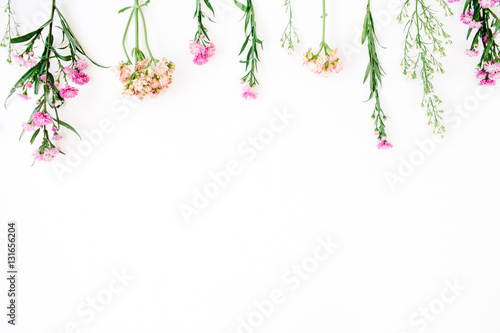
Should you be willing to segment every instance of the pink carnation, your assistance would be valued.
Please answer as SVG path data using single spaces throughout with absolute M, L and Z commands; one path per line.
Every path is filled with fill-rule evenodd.
M 387 141 L 387 140 L 383 138 L 378 144 L 377 147 L 378 149 L 385 150 L 392 148 L 393 148 L 393 145 Z
M 215 54 L 215 49 L 216 51 L 215 45 L 213 43 L 209 44 L 205 49 L 205 51 L 206 55 L 210 58 L 211 57 Z
M 243 98 L 247 99 L 248 100 L 255 100 L 257 97 L 253 90 L 254 89 L 247 84 L 245 84 L 245 85 L 243 88 L 243 95 L 242 93 Z
M 78 89 L 70 86 L 64 88 L 59 91 L 60 96 L 63 98 L 67 99 L 76 97 L 78 94 Z
M 22 127 L 25 132 L 34 132 L 36 127 L 34 124 L 22 123 Z
M 90 79 L 88 75 L 84 73 L 80 72 L 76 72 L 72 78 L 71 78 L 73 82 L 74 83 L 78 85 L 83 85 L 88 83 Z
M 197 56 L 201 53 L 205 52 L 204 51 L 204 46 L 200 43 L 199 43 L 194 42 L 190 43 L 190 51 L 192 55 Z
M 55 141 L 58 141 L 62 139 L 63 137 L 60 135 L 55 135 L 51 138 Z
M 482 26 L 482 22 L 477 22 L 473 21 L 469 24 L 469 28 L 472 29 L 480 29 Z
M 468 12 L 461 14 L 460 18 L 461 22 L 467 25 L 469 25 L 473 20 L 473 15 L 470 11 L 466 11 Z
M 41 153 L 38 149 L 31 155 L 35 158 L 34 159 L 39 161 L 48 162 L 52 161 L 60 152 L 59 148 L 57 147 L 50 149 L 46 149 L 42 152 Z
M 500 0 L 480 0 L 478 1 L 480 5 L 483 9 L 491 8 L 495 6 L 498 2 Z
M 31 98 L 25 93 L 18 93 L 18 95 L 21 99 L 26 100 L 30 100 Z
M 465 51 L 465 54 L 470 57 L 473 57 L 478 55 L 479 53 L 479 51 L 475 50 L 471 50 L 469 49 Z
M 40 111 L 32 115 L 32 119 L 33 121 L 38 127 L 48 125 L 52 123 L 52 117 L 48 113 Z
M 203 65 L 207 63 L 208 61 L 208 57 L 206 53 L 202 52 L 195 56 L 193 63 L 197 65 Z
M 67 67 L 63 69 L 64 72 L 68 78 L 73 79 L 74 77 L 77 73 L 78 72 L 74 69 L 69 67 Z
M 482 86 L 483 85 L 490 86 L 494 86 L 496 85 L 496 81 L 492 79 L 484 79 L 480 81 L 480 85 Z
M 84 59 L 80 59 L 82 58 L 78 59 L 75 65 L 75 67 L 78 71 L 82 72 L 88 68 L 88 62 Z

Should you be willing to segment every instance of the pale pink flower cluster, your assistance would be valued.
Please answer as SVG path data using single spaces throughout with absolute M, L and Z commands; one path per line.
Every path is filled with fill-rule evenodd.
M 248 100 L 254 100 L 258 97 L 257 96 L 252 87 L 248 84 L 244 82 L 242 82 L 243 86 L 243 95 L 242 93 L 243 98 L 244 98 Z
M 333 73 L 339 73 L 343 69 L 343 65 L 338 56 L 338 50 L 336 49 L 330 50 L 329 55 L 315 55 L 310 48 L 307 53 L 304 54 L 303 64 L 309 68 L 312 72 L 321 76 L 326 77 Z
M 385 150 L 393 148 L 393 145 L 386 140 L 386 138 L 382 138 L 380 142 L 378 143 L 377 148 L 383 150 Z
M 480 0 L 478 1 L 480 5 L 483 9 L 487 9 L 495 7 L 498 4 L 499 0 Z
M 211 58 L 215 53 L 215 46 L 213 43 L 209 43 L 206 47 L 202 43 L 196 42 L 192 42 L 190 45 L 190 51 L 192 55 L 194 55 L 193 63 L 197 65 L 203 65 L 207 63 L 210 57 Z
M 16 62 L 21 66 L 29 68 L 33 67 L 37 65 L 38 61 L 33 58 L 34 54 L 33 52 L 30 52 L 21 56 L 19 55 L 13 55 L 12 57 L 14 60 Z
M 156 97 L 167 89 L 168 89 L 172 81 L 172 75 L 175 70 L 175 66 L 174 63 L 169 61 L 164 57 L 161 61 L 150 61 L 146 59 L 139 61 L 136 67 L 130 64 L 122 63 L 112 69 L 118 74 L 119 74 L 121 83 L 123 84 L 125 96 L 133 97 L 142 100 L 147 97 Z
M 45 149 L 41 151 L 37 149 L 32 155 L 36 161 L 49 162 L 53 160 L 60 153 L 60 149 L 57 147 L 56 147 L 49 149 Z

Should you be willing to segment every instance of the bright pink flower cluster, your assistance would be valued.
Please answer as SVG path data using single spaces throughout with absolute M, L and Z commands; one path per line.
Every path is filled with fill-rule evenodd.
M 477 70 L 476 76 L 480 81 L 480 85 L 483 85 L 492 86 L 496 85 L 496 81 L 500 79 L 500 62 L 496 62 L 494 63 L 490 61 L 490 62 L 483 64 L 483 68 Z
M 128 64 L 122 62 L 117 66 L 113 68 L 113 71 L 119 74 L 121 83 L 123 84 L 124 90 L 123 94 L 126 96 L 133 97 L 142 100 L 147 97 L 156 97 L 167 89 L 168 89 L 172 81 L 172 75 L 175 70 L 175 66 L 174 63 L 169 61 L 164 57 L 161 61 L 149 61 L 149 58 L 138 62 L 136 66 Z
M 215 53 L 215 46 L 213 43 L 209 43 L 206 47 L 202 43 L 196 42 L 192 42 L 190 45 L 190 51 L 192 55 L 194 55 L 193 63 L 197 65 L 203 65 L 207 63 L 210 57 L 211 58 Z
M 50 162 L 51 161 L 60 153 L 60 149 L 57 147 L 56 147 L 49 149 L 45 149 L 41 151 L 37 149 L 32 155 L 36 161 Z
M 474 21 L 473 17 L 473 13 L 469 11 L 468 11 L 465 13 L 461 14 L 460 20 L 465 24 L 468 25 L 470 29 L 480 29 L 482 26 L 482 22 L 478 22 Z
M 328 55 L 314 55 L 311 48 L 304 55 L 303 64 L 307 66 L 312 72 L 321 76 L 326 77 L 333 73 L 339 73 L 343 69 L 343 65 L 338 56 L 338 50 L 336 49 L 330 50 Z
M 383 150 L 385 150 L 393 148 L 393 145 L 386 140 L 386 138 L 382 138 L 380 142 L 378 143 L 377 148 Z
M 86 60 L 81 58 L 76 61 L 73 67 L 65 67 L 63 71 L 67 79 L 71 80 L 74 84 L 79 85 L 83 85 L 87 84 L 90 80 L 89 76 L 83 72 L 88 68 L 88 64 Z M 77 88 L 71 86 L 67 86 L 59 90 L 60 96 L 65 99 L 74 98 L 78 95 L 79 91 Z
M 34 54 L 33 52 L 29 52 L 29 53 L 22 55 L 13 55 L 12 57 L 14 60 L 16 62 L 21 66 L 29 68 L 36 66 L 38 62 L 37 60 L 33 58 Z

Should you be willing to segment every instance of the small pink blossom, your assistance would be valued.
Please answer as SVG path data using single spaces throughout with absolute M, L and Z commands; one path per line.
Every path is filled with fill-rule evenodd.
M 77 72 L 75 69 L 69 67 L 65 67 L 63 71 L 69 79 L 73 79 Z
M 479 69 L 478 69 L 476 73 L 476 78 L 480 79 L 481 80 L 485 79 L 486 77 L 486 75 L 487 73 Z
M 390 143 L 384 138 L 382 138 L 382 140 L 378 143 L 377 148 L 383 150 L 385 150 L 393 148 L 393 145 Z
M 48 149 L 43 150 L 45 151 L 40 152 L 40 150 L 36 150 L 32 155 L 33 156 L 35 160 L 39 161 L 48 162 L 52 161 L 60 152 L 59 147 L 54 147 L 56 148 Z
M 33 87 L 33 84 L 29 82 L 29 83 L 26 84 L 26 86 L 29 90 L 30 89 Z
M 80 72 L 76 72 L 72 78 L 71 77 L 72 82 L 78 85 L 83 85 L 88 83 L 90 79 L 88 75 L 84 73 Z
M 25 93 L 18 93 L 18 95 L 21 99 L 26 101 L 31 99 L 31 97 L 30 97 Z
M 205 48 L 205 52 L 209 58 L 213 56 L 215 54 L 216 48 L 214 44 L 212 43 L 211 43 Z
M 480 0 L 478 1 L 480 5 L 483 9 L 485 9 L 491 8 L 497 5 L 499 0 Z
M 492 75 L 498 73 L 499 71 L 499 67 L 498 69 L 497 63 L 492 63 L 491 61 L 489 62 L 484 64 L 484 70 L 490 74 Z
M 478 55 L 479 53 L 479 51 L 477 50 L 473 50 L 467 49 L 465 52 L 466 55 L 470 57 L 473 57 Z
M 245 84 L 243 88 L 243 95 L 242 93 L 243 98 L 244 98 L 248 100 L 255 100 L 257 97 L 252 87 L 251 87 L 247 84 Z
M 469 28 L 472 29 L 480 29 L 482 26 L 482 22 L 479 22 L 473 21 L 469 24 Z
M 55 141 L 60 141 L 63 137 L 60 135 L 55 135 L 51 138 Z
M 31 58 L 27 60 L 24 63 L 24 67 L 30 68 L 35 67 L 38 63 L 39 62 L 34 59 Z
M 190 51 L 192 55 L 197 56 L 201 53 L 205 52 L 204 51 L 204 47 L 201 43 L 193 42 L 191 43 L 190 44 Z
M 484 79 L 480 81 L 480 85 L 483 86 L 483 85 L 490 86 L 494 86 L 496 85 L 496 81 L 492 79 Z
M 200 66 L 206 64 L 208 62 L 208 58 L 206 54 L 206 53 L 203 52 L 197 55 L 196 55 L 193 61 L 193 63 Z
M 78 89 L 70 86 L 67 86 L 59 91 L 60 96 L 63 98 L 67 99 L 76 97 L 78 94 Z
M 23 123 L 22 122 L 22 127 L 24 131 L 29 132 L 34 132 L 36 127 L 38 127 L 33 124 Z
M 32 115 L 32 119 L 33 121 L 38 127 L 48 125 L 52 123 L 52 117 L 48 113 L 40 111 Z
M 473 15 L 470 11 L 466 11 L 468 12 L 461 14 L 460 18 L 461 22 L 467 25 L 471 24 L 473 20 Z
M 78 71 L 82 72 L 86 70 L 88 67 L 88 63 L 85 59 L 79 58 L 81 59 L 78 59 L 75 65 L 75 67 Z
M 13 55 L 12 57 L 16 63 L 17 63 L 22 66 L 24 66 L 25 61 L 24 58 L 18 55 Z

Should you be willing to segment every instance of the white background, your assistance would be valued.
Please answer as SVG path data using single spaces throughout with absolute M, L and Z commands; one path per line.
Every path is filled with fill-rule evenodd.
M 462 5 L 454 5 L 455 17 L 443 19 L 454 41 L 443 64 L 448 72 L 433 79 L 448 113 L 446 142 L 431 145 L 432 135 L 425 112 L 419 105 L 422 90 L 419 81 L 406 80 L 401 73 L 402 28 L 388 2 L 376 1 L 372 4 L 382 44 L 379 56 L 387 73 L 381 94 L 393 151 L 377 151 L 371 118 L 373 103 L 364 103 L 369 89 L 361 83 L 367 61 L 366 49 L 358 44 L 364 13 L 365 1 L 328 1 L 327 39 L 331 47 L 339 47 L 346 67 L 339 75 L 326 79 L 315 76 L 302 66 L 301 54 L 310 47 L 317 47 L 321 37 L 321 1 L 293 1 L 301 42 L 295 54 L 289 57 L 278 41 L 287 20 L 280 1 L 255 1 L 258 31 L 265 43 L 259 73 L 258 99 L 252 103 L 242 99 L 239 80 L 244 70 L 237 55 L 244 37 L 240 11 L 227 0 L 213 0 L 217 23 L 208 25 L 218 53 L 203 67 L 194 66 L 187 46 L 195 34 L 194 1 L 154 1 L 145 9 L 153 52 L 176 62 L 173 86 L 159 99 L 128 105 L 120 98 L 120 84 L 112 71 L 90 67 L 91 82 L 63 108 L 62 117 L 82 133 L 87 144 L 104 119 L 113 128 L 84 150 L 75 136 L 65 130 L 62 149 L 76 152 L 72 163 L 60 157 L 55 164 L 32 163 L 28 137 L 19 142 L 20 124 L 28 119 L 33 105 L 14 98 L 0 115 L 0 206 L 2 234 L 9 219 L 19 221 L 19 325 L 15 328 L 6 326 L 6 280 L 0 282 L 1 332 L 34 333 L 89 332 L 173 332 L 236 333 L 240 318 L 246 319 L 257 310 L 253 302 L 268 299 L 273 290 L 283 290 L 287 298 L 259 326 L 240 333 L 323 332 L 415 333 L 424 325 L 409 322 L 423 308 L 440 305 L 441 292 L 446 292 L 446 281 L 456 281 L 467 288 L 419 332 L 498 332 L 500 328 L 499 220 L 498 95 L 478 91 L 473 69 L 477 60 L 464 56 L 466 28 L 457 19 Z M 68 1 L 59 5 L 88 54 L 104 65 L 114 65 L 124 58 L 120 41 L 127 17 L 116 12 L 133 1 Z M 194 191 L 211 182 L 209 173 L 222 171 L 228 162 L 237 160 L 242 170 L 188 225 L 178 210 L 181 204 L 193 205 Z M 276 109 L 285 109 L 296 117 L 250 161 L 236 149 L 268 126 Z M 330 238 L 341 244 L 295 291 L 283 278 L 294 265 L 310 262 L 319 240 Z M 88 322 L 76 312 L 90 297 L 103 296 L 116 271 L 124 270 L 135 278 Z M 16 10 L 25 32 L 47 18 L 48 1 L 17 1 Z M 1 61 L 0 91 L 5 95 L 24 70 Z M 402 177 L 392 187 L 386 179 L 388 173 Z M 0 237 L 2 258 L 5 258 L 5 239 Z M 64 175 L 55 171 L 54 165 L 66 167 Z M 78 330 L 65 329 L 75 322 Z

